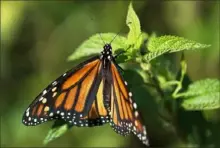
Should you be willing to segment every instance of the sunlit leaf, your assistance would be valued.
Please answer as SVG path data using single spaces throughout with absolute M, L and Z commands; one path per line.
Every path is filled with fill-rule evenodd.
M 150 37 L 147 46 L 147 48 L 150 52 L 145 55 L 142 57 L 145 62 L 148 62 L 166 53 L 176 52 L 184 50 L 189 50 L 206 48 L 210 47 L 210 45 L 202 44 L 196 42 L 191 40 L 186 39 L 182 37 L 170 36 L 169 34 L 168 36 L 154 37 Z
M 109 43 L 115 36 L 117 34 L 113 33 L 101 33 L 102 40 L 100 37 L 100 34 L 96 34 L 92 36 L 87 40 L 82 43 L 68 58 L 69 61 L 77 60 L 83 57 L 84 57 L 96 54 L 100 54 L 100 53 L 103 49 L 104 44 L 103 41 L 103 39 L 105 43 Z M 125 49 L 127 48 L 126 39 L 125 37 L 118 35 L 117 36 L 111 44 L 113 52 L 117 51 L 119 49 Z
M 210 45 L 202 44 L 199 43 L 191 40 L 186 39 L 182 37 L 173 36 L 169 35 L 165 36 L 158 37 L 152 38 L 150 38 L 148 44 L 148 50 L 152 52 L 155 51 L 165 52 L 163 51 L 175 52 L 184 50 L 188 50 L 199 49 L 206 48 L 210 47 Z
M 135 12 L 133 8 L 132 3 L 130 3 L 128 9 L 127 17 L 126 22 L 129 28 L 130 29 L 127 37 L 128 39 L 128 41 L 127 41 L 129 45 L 134 45 L 134 49 L 138 49 L 140 46 L 142 41 L 141 28 L 139 19 Z
M 159 50 L 157 51 L 150 52 L 146 54 L 142 57 L 143 61 L 148 62 L 163 54 L 169 51 L 170 50 L 160 50 L 162 51 Z

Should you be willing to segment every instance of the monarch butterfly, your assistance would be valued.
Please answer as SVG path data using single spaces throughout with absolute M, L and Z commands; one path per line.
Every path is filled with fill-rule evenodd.
M 41 92 L 25 111 L 22 122 L 28 126 L 34 126 L 53 119 L 62 119 L 69 123 L 69 124 L 81 127 L 86 126 L 90 127 L 95 126 L 102 125 L 109 122 L 111 126 L 118 134 L 125 136 L 132 132 L 146 145 L 148 145 L 148 141 L 145 127 L 142 123 L 140 116 L 137 110 L 137 105 L 132 98 L 132 93 L 127 90 L 127 83 L 119 72 L 119 66 L 114 59 L 117 57 L 112 55 L 112 48 L 110 44 L 105 44 L 100 55 L 93 57 L 77 66 L 77 67 L 70 70 L 63 74 L 50 84 Z

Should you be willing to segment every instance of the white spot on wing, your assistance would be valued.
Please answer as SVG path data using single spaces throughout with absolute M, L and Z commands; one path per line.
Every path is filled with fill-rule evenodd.
M 29 112 L 30 108 L 30 107 L 25 111 L 28 112 Z
M 143 130 L 144 128 L 143 134 L 146 135 L 147 133 L 146 134 L 146 129 L 144 125 Z
M 42 101 L 43 105 L 44 104 L 48 101 L 47 100 L 45 97 Z
M 136 131 L 136 127 L 134 125 L 133 130 Z
M 146 140 L 146 136 L 144 136 L 143 135 L 142 140 Z
M 28 117 L 29 116 L 29 112 L 30 111 L 26 112 L 26 116 Z
M 57 81 L 54 81 L 52 84 L 53 86 L 57 84 Z
M 43 97 L 42 97 L 38 100 L 41 101 L 45 98 Z
M 133 103 L 133 106 L 136 110 L 137 108 L 137 104 L 135 103 Z
M 44 96 L 47 92 L 47 90 L 44 90 L 43 93 Z
M 57 88 L 58 87 L 54 87 L 52 90 L 52 92 L 55 92 Z
M 135 111 L 135 117 L 137 117 L 139 115 L 137 111 Z
M 49 111 L 49 107 L 47 106 L 45 106 L 44 110 L 45 112 Z
M 52 97 L 55 97 L 57 93 L 55 92 L 54 92 Z

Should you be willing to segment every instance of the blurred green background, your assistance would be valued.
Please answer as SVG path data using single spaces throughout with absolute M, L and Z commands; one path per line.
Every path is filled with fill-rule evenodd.
M 12 1 L 1 1 L 1 146 L 8 147 L 16 146 L 17 147 L 31 147 L 41 146 L 44 139 L 52 124 L 52 121 L 35 127 L 27 127 L 23 125 L 21 121 L 23 113 L 32 100 L 51 82 L 65 71 L 78 64 L 78 62 L 67 62 L 67 58 L 81 43 L 92 35 L 99 32 L 118 32 L 125 24 L 127 9 L 129 1 L 59 1 L 20 1 L 16 2 Z M 143 32 L 151 33 L 156 32 L 158 36 L 167 34 L 181 36 L 191 40 L 206 44 L 212 44 L 210 48 L 202 50 L 185 52 L 186 58 L 188 65 L 188 75 L 192 81 L 208 78 L 219 78 L 219 70 L 220 66 L 219 57 L 219 2 L 195 1 L 169 1 L 163 2 L 147 1 L 134 1 L 133 5 L 136 12 L 139 17 Z M 46 146 L 67 147 L 71 147 L 76 146 L 80 147 L 97 146 L 102 147 L 106 146 L 111 147 L 133 147 L 142 146 L 140 141 L 134 136 L 123 137 L 117 134 L 111 129 L 109 125 L 93 128 L 80 128 L 74 127 L 65 134 L 56 140 Z M 155 146 L 184 146 L 184 142 L 179 138 L 167 127 L 162 126 L 159 121 L 156 122 L 157 115 L 154 112 L 157 108 L 152 98 L 147 98 L 144 93 L 141 102 L 137 100 L 140 109 L 146 121 L 147 128 L 150 138 L 150 142 Z M 146 88 L 140 86 L 137 80 L 142 78 L 129 70 L 125 77 L 132 85 L 133 92 L 137 94 Z M 218 112 L 214 112 L 205 114 L 207 119 L 219 129 L 220 116 Z M 178 61 L 179 54 L 174 54 L 177 58 Z M 121 33 L 127 33 L 128 29 Z

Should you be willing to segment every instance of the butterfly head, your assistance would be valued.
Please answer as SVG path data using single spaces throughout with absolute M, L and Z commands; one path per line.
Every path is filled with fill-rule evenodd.
M 110 44 L 105 44 L 103 48 L 104 49 L 104 53 L 107 52 L 105 53 L 109 52 L 107 53 L 112 53 L 112 48 Z
M 112 48 L 110 44 L 105 44 L 103 48 L 103 51 L 101 53 L 102 55 L 100 56 L 108 59 L 111 59 L 112 55 Z

